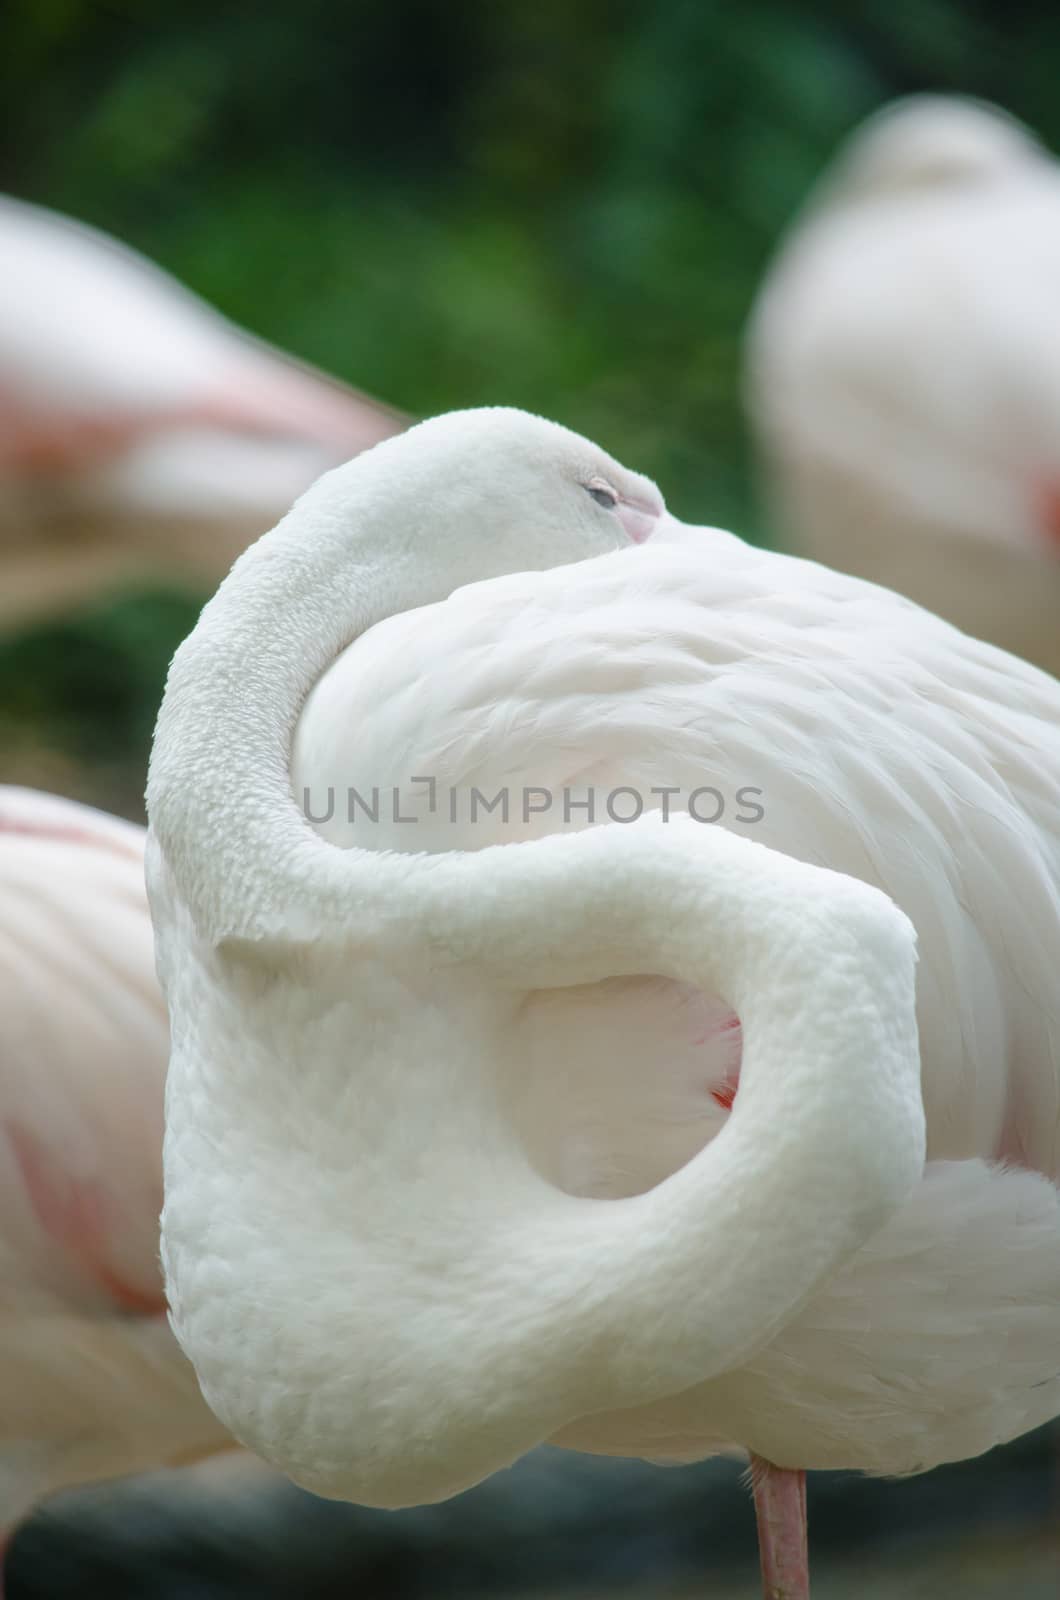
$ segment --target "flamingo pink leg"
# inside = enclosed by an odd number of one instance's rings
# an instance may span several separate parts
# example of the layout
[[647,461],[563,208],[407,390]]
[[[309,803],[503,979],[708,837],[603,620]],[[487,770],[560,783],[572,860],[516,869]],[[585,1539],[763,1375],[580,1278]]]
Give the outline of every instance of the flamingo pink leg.
[[751,1477],[758,1530],[764,1600],[809,1600],[809,1585],[805,1472],[779,1468],[760,1457],[751,1455]]
[[1060,547],[1060,482],[1047,482],[1039,488],[1038,496],[1044,531],[1049,539]]

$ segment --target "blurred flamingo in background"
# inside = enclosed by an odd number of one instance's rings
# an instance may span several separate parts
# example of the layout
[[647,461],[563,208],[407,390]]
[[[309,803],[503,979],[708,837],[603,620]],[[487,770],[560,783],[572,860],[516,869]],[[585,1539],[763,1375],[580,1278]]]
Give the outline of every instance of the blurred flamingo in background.
[[747,399],[769,481],[777,524],[802,554],[899,590],[967,630],[1060,674],[1060,168],[1029,132],[1001,111],[973,101],[923,96],[886,108],[853,135],[797,220],[760,292],[747,337]]
[[257,340],[228,322],[160,269],[99,231],[39,207],[0,196],[0,621],[5,623],[64,604],[124,579],[159,578],[212,587],[243,548],[265,530],[320,473],[404,427],[401,415]]
[[[1060,922],[1060,684],[884,590],[668,517],[657,487],[563,428],[503,408],[438,417],[326,477],[233,570],[174,659],[151,758],[148,878],[174,1038],[167,1099],[163,1255],[175,1327],[219,1416],[268,1460],[320,1493],[387,1508],[446,1499],[544,1440],[587,1451],[691,1462],[735,1440],[752,1453],[767,1594],[807,1594],[804,1466],[904,1475],[978,1454],[1060,1413],[1060,1026],[1055,1005]],[[748,838],[735,814],[744,784],[762,801]]]
[[169,1331],[158,1259],[163,1094],[168,1043],[165,1010],[154,973],[153,943],[143,888],[143,830],[83,806],[29,790],[0,788],[0,1508],[0,1529],[8,1533],[40,1498],[66,1486],[211,1454],[231,1443],[201,1398],[194,1374]]

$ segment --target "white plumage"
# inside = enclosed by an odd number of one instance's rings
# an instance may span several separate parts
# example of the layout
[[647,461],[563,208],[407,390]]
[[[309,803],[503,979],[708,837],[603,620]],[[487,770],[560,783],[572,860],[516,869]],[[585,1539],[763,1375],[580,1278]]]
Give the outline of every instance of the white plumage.
[[769,477],[776,520],[803,554],[902,591],[965,629],[1060,674],[1060,321],[1054,310],[1060,271],[1060,172],[1048,152],[1019,124],[988,105],[924,96],[889,107],[853,135],[797,220],[763,286],[748,331],[747,396]]
[[[582,439],[516,412],[438,418],[327,477],[237,566],[174,661],[151,761],[149,885],[175,1040],[168,1091],[163,1252],[176,1329],[212,1404],[237,1435],[318,1491],[389,1506],[450,1495],[545,1438],[587,1449],[687,1460],[734,1441],[781,1465],[910,1472],[986,1449],[1060,1412],[1060,1225],[1056,1192],[1060,1038],[1054,975],[1060,931],[1058,686],[885,591],[667,519],[656,491]],[[759,788],[762,821],[711,827],[677,816],[563,831],[563,820],[430,815],[429,776],[442,793],[521,788],[676,790]],[[378,822],[341,819],[347,786],[382,794]],[[620,520],[623,501],[656,520],[656,537],[635,549]],[[919,935],[918,1054],[909,922]],[[322,818],[333,787],[340,815],[309,828],[299,803]],[[584,491],[601,480],[614,488],[610,511]]]

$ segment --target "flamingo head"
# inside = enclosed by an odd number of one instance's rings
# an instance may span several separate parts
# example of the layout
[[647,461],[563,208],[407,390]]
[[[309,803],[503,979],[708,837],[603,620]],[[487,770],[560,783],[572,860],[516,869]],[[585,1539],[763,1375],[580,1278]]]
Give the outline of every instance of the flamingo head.
[[540,570],[609,553],[646,540],[665,516],[664,499],[653,481],[624,467],[600,447],[560,425],[514,408],[494,407],[448,413],[421,423],[323,477],[299,504],[325,524],[344,526],[358,539],[359,529],[350,529],[350,506],[356,504],[362,533],[370,541],[377,535],[375,509],[385,521],[385,544],[393,560],[403,549],[421,571],[425,562],[436,568],[442,558],[447,578],[465,583],[520,570]]
[[993,105],[968,98],[918,94],[885,106],[856,131],[826,182],[832,198],[851,198],[893,192],[987,183],[1045,155],[1041,146],[1021,123]]

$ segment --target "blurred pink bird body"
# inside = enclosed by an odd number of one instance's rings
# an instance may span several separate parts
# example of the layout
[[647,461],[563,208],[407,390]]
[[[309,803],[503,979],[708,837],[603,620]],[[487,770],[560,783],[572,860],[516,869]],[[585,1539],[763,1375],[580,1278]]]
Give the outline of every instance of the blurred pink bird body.
[[168,1040],[165,1012],[154,975],[152,941],[143,887],[143,831],[81,805],[25,790],[0,789],[0,1453],[0,1528],[9,1528],[41,1497],[60,1487],[209,1454],[227,1444],[168,1328],[158,1262],[162,1105]]
[[94,229],[8,197],[0,197],[0,548],[6,569],[0,620],[26,614],[121,578],[160,576],[209,583],[323,471],[403,427],[399,414],[262,343],[230,324],[153,264]]
[[747,397],[768,473],[777,523],[802,554],[901,591],[971,633],[1060,674],[1060,320],[1055,311],[1060,272],[1060,168],[1030,134],[1001,112],[974,102],[925,96],[888,108],[855,133],[815,192],[767,276],[748,328]]

